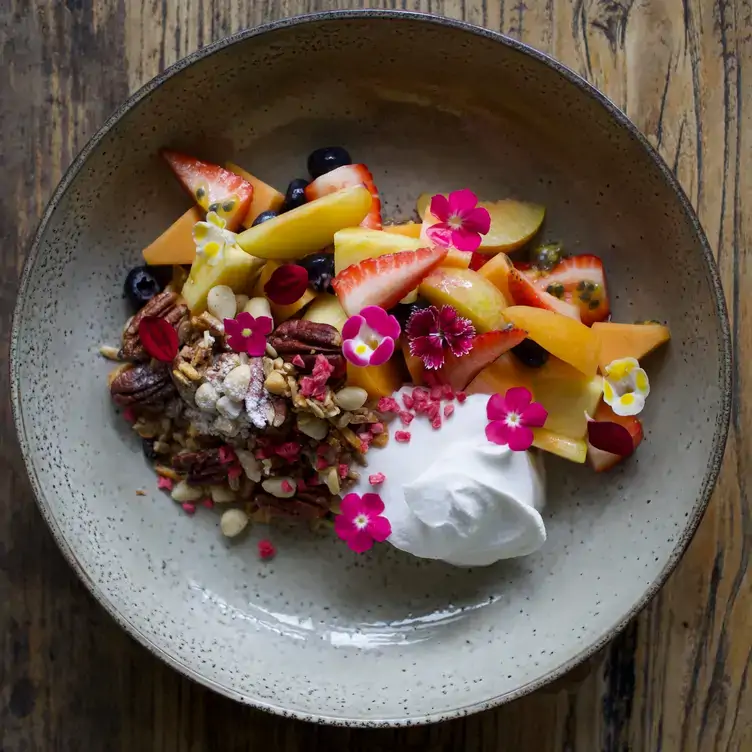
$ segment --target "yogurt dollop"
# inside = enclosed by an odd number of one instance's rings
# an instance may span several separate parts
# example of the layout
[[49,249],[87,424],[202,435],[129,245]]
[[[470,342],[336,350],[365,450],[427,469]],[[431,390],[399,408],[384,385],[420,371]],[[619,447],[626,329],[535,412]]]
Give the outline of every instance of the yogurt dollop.
[[[456,404],[454,414],[436,431],[425,418],[418,417],[410,424],[411,441],[404,444],[391,439],[385,448],[369,450],[369,473],[383,472],[387,480],[374,489],[363,476],[354,490],[358,494],[377,491],[385,504],[384,516],[391,522],[392,534],[387,540],[396,547],[418,557],[442,560],[458,566],[486,566],[499,560],[529,554],[541,547],[547,538],[540,511],[544,503],[544,475],[540,461],[529,452],[516,452],[488,441],[485,436],[487,396],[471,394],[463,404]],[[399,401],[405,389],[394,395]]]

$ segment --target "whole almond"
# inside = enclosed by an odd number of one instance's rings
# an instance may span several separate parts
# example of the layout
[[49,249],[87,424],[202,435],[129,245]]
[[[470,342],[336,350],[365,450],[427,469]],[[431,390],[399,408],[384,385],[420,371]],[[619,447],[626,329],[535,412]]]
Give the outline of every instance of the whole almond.
[[359,387],[348,386],[338,391],[334,396],[334,401],[341,409],[351,411],[362,407],[368,399],[368,393],[363,389]]
[[226,285],[217,285],[209,290],[207,297],[207,309],[217,320],[231,319],[235,317],[237,310],[237,304],[234,293],[230,287]]
[[272,316],[269,301],[263,297],[254,297],[249,300],[244,307],[244,311],[251,314],[255,318],[261,317],[263,316],[272,318]]
[[247,526],[249,522],[249,517],[243,510],[234,508],[225,511],[220,518],[220,529],[224,536],[230,538],[235,537],[241,533]]

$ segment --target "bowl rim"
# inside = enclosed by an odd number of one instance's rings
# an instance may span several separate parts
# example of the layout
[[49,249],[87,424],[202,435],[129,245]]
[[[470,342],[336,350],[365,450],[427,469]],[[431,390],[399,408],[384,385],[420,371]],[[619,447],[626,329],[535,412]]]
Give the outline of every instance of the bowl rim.
[[[601,649],[621,632],[658,592],[683,556],[707,508],[722,466],[732,407],[732,341],[725,298],[716,261],[696,213],[675,175],[636,125],[604,94],[564,64],[526,44],[501,33],[463,21],[428,13],[375,8],[329,10],[287,17],[242,30],[195,51],[165,69],[126,99],[91,138],[68,167],[48,202],[26,254],[12,320],[9,364],[12,411],[17,435],[27,472],[38,507],[63,555],[90,592],[122,628],[153,654],[185,676],[218,693],[252,707],[295,719],[339,726],[371,728],[412,726],[448,720],[493,708],[531,693],[559,678]],[[628,611],[598,637],[574,656],[539,678],[499,695],[450,709],[413,716],[366,718],[327,715],[286,708],[251,696],[208,678],[154,642],[123,614],[90,576],[63,534],[46,500],[32,463],[23,421],[18,373],[18,344],[23,305],[42,238],[53,213],[87,160],[110,130],[132,109],[162,84],[184,69],[232,45],[278,30],[316,23],[372,19],[413,21],[446,27],[494,41],[518,53],[532,57],[578,88],[605,109],[612,119],[642,146],[674,193],[700,245],[720,327],[719,342],[721,402],[706,473],[695,506],[664,567]]]

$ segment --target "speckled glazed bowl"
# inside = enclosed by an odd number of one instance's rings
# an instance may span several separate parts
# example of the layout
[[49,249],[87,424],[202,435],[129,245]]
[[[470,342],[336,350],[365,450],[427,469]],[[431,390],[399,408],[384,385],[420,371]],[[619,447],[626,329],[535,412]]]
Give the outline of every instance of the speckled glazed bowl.
[[[23,275],[12,340],[13,401],[20,440],[40,507],[64,553],[96,597],[131,634],[174,667],[221,693],[255,706],[307,719],[354,725],[403,724],[444,719],[492,706],[538,688],[604,645],[652,596],[679,559],[704,511],[721,462],[729,415],[730,349],[726,315],[716,267],[696,219],[672,176],[622,114],[575,76],[543,56],[491,32],[436,18],[364,11],[296,19],[241,33],[189,57],[143,88],[111,118],[69,169],[44,215]],[[649,365],[653,389],[646,414],[646,440],[635,457],[608,475],[547,457],[549,498],[545,518],[550,538],[540,553],[475,571],[411,558],[385,545],[359,557],[338,542],[297,530],[273,531],[279,554],[271,564],[259,563],[254,542],[267,533],[254,531],[242,544],[227,545],[209,512],[190,518],[158,491],[135,436],[113,410],[106,385],[108,363],[98,356],[99,344],[116,342],[127,312],[120,291],[126,271],[140,260],[139,251],[186,208],[186,199],[156,153],[167,144],[219,161],[231,158],[278,186],[304,172],[306,154],[322,144],[343,144],[373,169],[389,218],[408,218],[420,192],[470,186],[487,198],[515,195],[547,205],[547,235],[561,238],[573,252],[598,252],[606,261],[617,319],[655,318],[669,322],[674,340]]]

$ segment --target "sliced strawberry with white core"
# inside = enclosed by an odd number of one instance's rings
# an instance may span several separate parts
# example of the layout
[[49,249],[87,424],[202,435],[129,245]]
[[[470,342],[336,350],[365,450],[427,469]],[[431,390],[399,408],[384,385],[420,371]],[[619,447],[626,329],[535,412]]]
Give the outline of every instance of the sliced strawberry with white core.
[[580,317],[579,309],[575,306],[557,298],[539,288],[522,272],[515,268],[509,269],[508,284],[509,292],[515,304],[551,310],[579,321]]
[[337,191],[357,185],[366,185],[372,196],[372,204],[370,212],[361,223],[362,227],[378,230],[382,230],[381,203],[377,187],[374,182],[372,174],[364,164],[352,164],[342,166],[322,175],[311,182],[305,189],[306,200],[311,201]]
[[542,271],[530,265],[515,264],[538,288],[561,300],[578,307],[582,322],[587,325],[606,320],[610,314],[610,306],[603,263],[599,257],[590,254],[564,258],[549,272]]
[[[632,440],[632,452],[625,455],[613,453],[595,447],[588,441],[587,459],[596,472],[608,471],[636,449],[643,439],[643,429],[641,421],[634,416],[617,416],[606,403],[601,401],[593,418],[596,423],[609,424],[617,424],[625,428]],[[607,438],[606,431],[600,431],[599,440]],[[621,440],[617,444],[622,451],[627,447],[621,447]]]
[[194,201],[206,211],[214,211],[226,221],[228,230],[235,230],[247,213],[253,194],[253,186],[241,177],[215,164],[204,162],[188,155],[168,150],[162,150],[161,154]]
[[348,316],[359,314],[363,307],[374,305],[387,309],[393,307],[409,292],[414,289],[431,270],[440,264],[447,254],[448,248],[433,247],[384,255],[376,258],[367,259],[343,269],[332,281],[332,285],[343,309]]
[[456,357],[450,352],[446,352],[444,364],[437,374],[440,383],[448,384],[455,390],[464,390],[468,385],[484,368],[492,363],[507,351],[519,344],[526,338],[528,332],[510,325],[504,329],[492,331],[477,335],[472,341],[473,346],[469,353],[460,357]]

